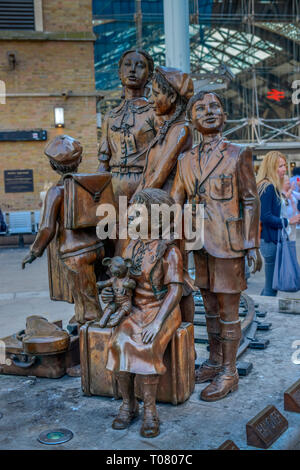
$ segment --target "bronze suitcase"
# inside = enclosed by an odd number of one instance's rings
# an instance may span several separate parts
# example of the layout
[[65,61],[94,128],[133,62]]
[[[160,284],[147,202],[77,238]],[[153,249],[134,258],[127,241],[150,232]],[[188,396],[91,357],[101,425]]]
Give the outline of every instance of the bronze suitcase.
[[80,328],[80,359],[81,369],[82,389],[85,395],[89,396],[94,395],[106,396],[118,398],[120,397],[118,391],[117,382],[113,373],[106,369],[107,356],[108,352],[108,346],[112,331],[112,328],[100,328],[98,322],[88,322]]
[[110,204],[114,205],[114,199],[111,181],[111,175],[108,171],[107,173],[85,174],[66,174],[64,177],[64,228],[73,230],[91,227],[96,227],[101,218],[96,213],[97,209],[100,204]]
[[[194,326],[190,323],[182,323],[175,333],[165,352],[164,361],[167,368],[167,372],[160,379],[158,388],[157,401],[171,403],[175,405],[182,403],[188,399],[193,392],[195,384],[195,362],[194,339]],[[105,368],[107,360],[108,345],[111,335],[111,329],[107,328],[101,329],[98,323],[92,322],[81,327],[80,332],[80,350],[82,383],[82,387],[84,394],[89,395],[110,396],[116,398],[120,397],[117,386],[117,382],[113,373]],[[135,388],[137,397],[141,399],[141,393],[138,381],[136,379]]]
[[[37,352],[29,352],[30,348],[35,345],[23,342],[23,338],[26,338],[24,330],[0,340],[0,374],[43,377],[46,378],[59,378],[66,374],[66,370],[71,367],[80,363],[79,350],[79,335],[70,335],[67,348],[66,350],[54,351],[50,353],[43,353],[42,350],[46,348],[47,343],[36,343],[35,348]],[[56,344],[49,342],[49,350]],[[60,326],[62,322],[55,322],[56,325]]]

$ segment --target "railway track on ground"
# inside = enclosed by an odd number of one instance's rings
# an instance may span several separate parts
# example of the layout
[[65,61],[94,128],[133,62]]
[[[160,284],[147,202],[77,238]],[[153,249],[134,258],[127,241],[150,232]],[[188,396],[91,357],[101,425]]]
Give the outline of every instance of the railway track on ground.
[[[263,339],[258,340],[256,337],[257,331],[266,331],[270,329],[271,323],[262,322],[261,319],[266,317],[267,312],[259,310],[258,305],[256,305],[251,297],[246,294],[242,293],[239,308],[239,315],[241,319],[242,333],[242,339],[237,354],[237,359],[240,359],[243,354],[248,348],[255,349],[264,349],[269,345],[269,340]],[[208,344],[208,339],[206,331],[205,311],[200,291],[194,294],[195,310],[194,327],[195,325],[195,344]],[[245,372],[240,375],[247,375]]]

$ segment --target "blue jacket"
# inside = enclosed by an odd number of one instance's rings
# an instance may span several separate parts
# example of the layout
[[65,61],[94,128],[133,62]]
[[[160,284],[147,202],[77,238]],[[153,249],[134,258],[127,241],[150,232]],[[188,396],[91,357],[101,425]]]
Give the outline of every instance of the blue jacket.
[[269,184],[262,194],[260,195],[261,207],[261,212],[260,219],[262,224],[261,237],[265,242],[272,242],[277,243],[278,237],[278,229],[283,228],[283,222],[286,228],[288,224],[288,220],[285,218],[280,218],[281,208],[281,202],[275,191],[273,184]]

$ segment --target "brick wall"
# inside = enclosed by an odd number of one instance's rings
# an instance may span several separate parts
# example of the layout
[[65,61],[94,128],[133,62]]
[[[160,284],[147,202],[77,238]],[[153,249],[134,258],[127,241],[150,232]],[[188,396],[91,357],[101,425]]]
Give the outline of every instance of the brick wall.
[[43,0],[43,15],[44,31],[58,32],[61,31],[92,31],[92,0]]
[[[55,98],[9,98],[6,105],[0,105],[0,117],[1,127],[10,128],[28,129],[40,127],[48,131],[48,141],[60,134],[68,134],[77,139],[82,143],[84,151],[82,164],[79,169],[83,172],[94,172],[97,167],[97,141],[95,107],[95,98],[74,98],[65,101]],[[1,169],[0,182],[0,205],[3,210],[30,210],[37,209],[40,199],[39,194],[43,189],[45,182],[57,180],[57,176],[50,167],[48,160],[44,153],[45,142],[0,142],[0,165]],[[34,193],[4,193],[4,170],[12,169],[34,169]],[[54,120],[53,111],[55,105],[64,105],[66,127],[62,129],[55,128],[53,124]]]
[[[91,92],[95,91],[94,77],[94,62],[93,43],[84,41],[73,42],[71,41],[0,41],[0,70],[1,80],[6,82],[6,93],[55,92],[61,92],[71,90],[74,92]],[[8,70],[7,51],[15,52],[17,61],[15,70]]]
[[[84,154],[80,170],[84,172],[94,172],[97,166],[96,98],[92,96],[86,97],[70,97],[65,100],[62,96],[54,97],[7,97],[5,105],[0,103],[0,130],[28,130],[40,128],[48,131],[48,142],[0,142],[0,206],[4,211],[19,210],[38,210],[40,199],[39,193],[47,182],[56,182],[57,176],[51,168],[44,154],[44,146],[57,134],[68,134],[80,140],[83,146]],[[93,41],[21,40],[2,40],[0,31],[0,80],[5,81],[7,94],[26,93],[61,93],[71,91],[75,94],[95,92]],[[51,32],[63,31],[68,32],[84,31],[91,32],[92,28],[91,0],[73,0],[69,2],[56,0],[43,0],[43,12],[44,30]],[[33,169],[34,181],[34,193],[4,193],[4,169]],[[65,110],[65,128],[57,129],[54,125],[54,106],[63,106]],[[8,70],[7,51],[15,51],[17,62],[15,70]]]

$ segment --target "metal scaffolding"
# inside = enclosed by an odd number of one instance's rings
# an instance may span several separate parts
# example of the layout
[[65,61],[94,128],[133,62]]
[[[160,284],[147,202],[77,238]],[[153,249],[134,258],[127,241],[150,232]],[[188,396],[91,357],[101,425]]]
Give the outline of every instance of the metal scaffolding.
[[[265,2],[258,0],[189,0],[189,10],[190,64],[196,90],[204,89],[221,91],[230,119],[227,123],[226,132],[230,139],[248,143],[258,151],[274,147],[300,153],[300,119],[299,104],[292,103],[293,82],[300,79],[300,0],[275,0],[271,2]],[[117,71],[118,58],[124,50],[130,47],[142,47],[150,53],[157,64],[165,65],[165,39],[163,19],[163,0],[94,0],[94,28],[97,38],[95,49],[95,69],[97,89],[111,92],[105,101],[107,107],[120,96],[119,81]]]

